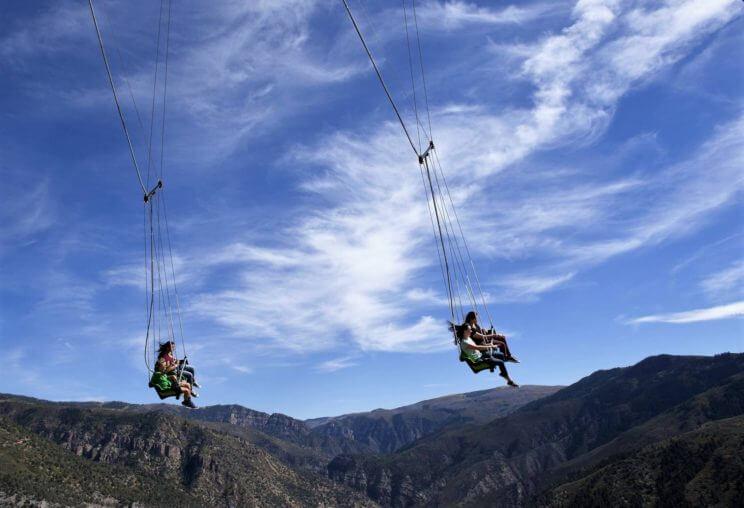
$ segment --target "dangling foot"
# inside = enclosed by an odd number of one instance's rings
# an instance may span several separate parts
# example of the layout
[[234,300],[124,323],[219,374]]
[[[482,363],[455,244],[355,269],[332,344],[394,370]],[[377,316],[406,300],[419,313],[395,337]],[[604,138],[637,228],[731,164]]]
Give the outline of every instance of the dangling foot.
[[515,357],[511,355],[510,355],[506,357],[505,361],[508,362],[516,363],[520,363],[518,359]]
[[201,388],[201,385],[194,380],[193,385],[194,387]]
[[511,387],[517,388],[520,386],[512,380],[508,378],[507,385]]
[[198,393],[192,390],[191,393],[192,397],[198,398],[199,397]]
[[184,400],[182,403],[182,405],[188,408],[193,409],[197,409],[197,406],[190,400]]

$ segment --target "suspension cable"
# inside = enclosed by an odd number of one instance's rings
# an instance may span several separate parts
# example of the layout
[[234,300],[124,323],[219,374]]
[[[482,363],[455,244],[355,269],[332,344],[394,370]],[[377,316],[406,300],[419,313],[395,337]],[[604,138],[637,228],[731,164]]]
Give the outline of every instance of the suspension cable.
[[[341,0],[388,99],[401,125],[411,147],[418,156],[422,180],[426,191],[428,179],[428,193],[431,197],[431,206],[427,203],[430,219],[437,244],[437,251],[440,267],[447,291],[451,316],[454,320],[456,306],[463,313],[459,281],[462,277],[467,296],[476,311],[478,310],[478,300],[469,273],[472,271],[483,307],[486,311],[492,328],[493,323],[468,244],[437,154],[432,141],[432,126],[419,29],[415,1],[411,0],[416,36],[416,40],[427,114],[428,134],[419,119],[417,101],[406,6],[403,0],[404,18],[413,101],[413,106],[420,145],[420,127],[429,138],[429,147],[422,155],[418,151],[377,65],[346,0]],[[432,161],[435,174],[432,180],[428,154],[433,151],[437,162]],[[468,269],[457,235],[461,237],[470,268]],[[459,233],[457,234],[448,208],[451,208]],[[455,264],[450,266],[450,256]],[[455,276],[454,287],[452,269]],[[424,169],[427,175],[424,179]]]
[[154,347],[158,347],[155,340],[154,323],[155,287],[154,272],[154,262],[155,258],[154,245],[154,238],[153,215],[152,204],[150,201],[147,205],[149,210],[150,240],[149,246],[150,254],[150,302],[149,306],[146,332],[145,353],[145,363],[149,374],[151,372],[150,361],[148,357],[149,351],[149,341],[151,330],[153,335],[153,341]]
[[431,141],[433,138],[433,133],[430,113],[427,88],[426,84],[423,60],[421,43],[419,33],[419,29],[416,12],[415,0],[412,0],[412,6],[416,35],[421,73],[427,116],[429,131],[428,136]]
[[151,105],[151,109],[150,124],[148,142],[147,175],[146,179],[148,187],[150,183],[150,173],[152,158],[152,145],[154,125],[155,120],[156,94],[159,66],[159,60],[161,33],[162,26],[163,4],[163,0],[161,0],[160,4],[158,22],[158,26],[156,38],[155,65]]
[[[121,77],[126,85],[132,105],[134,109],[144,144],[147,144],[147,137],[146,132],[139,109],[137,105],[131,85],[126,72],[122,72]],[[118,64],[121,69],[125,69],[125,62],[118,45],[113,44],[113,46]],[[113,29],[114,24],[112,22],[106,10],[103,11],[103,17],[107,25]]]
[[450,190],[445,176],[442,167],[437,151],[434,148],[434,157],[436,165],[439,167],[439,173],[441,174],[448,198],[451,204],[452,208],[460,234],[463,240],[463,244],[465,248],[470,265],[476,281],[481,298],[482,304],[489,320],[489,324],[493,327],[493,321],[485,299],[481,284],[468,244],[467,240],[464,234],[460,220],[453,202]]
[[445,270],[447,278],[447,287],[449,298],[450,315],[454,318],[453,297],[451,277],[442,232],[441,223],[437,206],[436,205],[436,198],[433,187],[430,172],[428,161],[428,158],[424,158],[423,160],[431,194],[434,205],[435,214],[437,225],[439,232],[439,238],[442,248],[445,266]]
[[162,105],[161,136],[160,159],[160,179],[164,180],[164,156],[165,142],[166,120],[166,100],[167,96],[168,74],[169,51],[169,47],[171,24],[171,16],[172,0],[168,0],[168,11],[167,22],[166,41],[164,69],[163,104]]
[[165,192],[161,196],[163,203],[163,207],[166,230],[166,235],[169,253],[175,298],[176,304],[178,324],[179,326],[182,347],[185,358],[187,356],[180,307],[180,300],[177,286],[170,236],[167,215],[167,207],[165,197]]
[[127,140],[130,156],[135,169],[140,186],[144,194],[147,194],[147,190],[143,182],[138,164],[137,163],[129,133],[127,128],[125,119],[119,102],[107,57],[105,51],[100,31],[92,2],[92,0],[88,0],[90,10],[97,36],[107,75],[122,126]]
[[381,73],[366,43],[348,4],[347,0],[342,0],[345,8],[359,37],[371,63],[377,75],[379,81],[382,86],[389,101],[402,127],[411,147],[418,157],[419,154],[399,111],[384,81]]
[[421,144],[420,123],[418,114],[418,110],[416,94],[416,89],[414,76],[410,41],[409,37],[407,9],[406,9],[405,0],[403,0],[402,3],[404,18],[404,24],[406,36],[407,50],[411,83],[413,104],[414,113],[416,121],[416,126],[418,142],[419,152],[421,151]]
[[455,261],[455,266],[460,269],[460,272],[464,280],[466,289],[471,302],[477,313],[477,301],[475,297],[466,266],[463,258],[458,239],[453,226],[446,200],[444,197],[438,173],[434,166],[434,179],[440,198],[444,220],[445,230],[452,255]]
[[444,265],[440,251],[440,246],[438,241],[437,243],[437,236],[436,227],[434,221],[434,215],[431,206],[429,196],[429,191],[427,187],[426,180],[424,173],[423,165],[419,165],[420,172],[424,193],[425,200],[427,205],[427,211],[428,211],[436,248],[440,270],[443,284],[446,286],[447,283],[444,269]]

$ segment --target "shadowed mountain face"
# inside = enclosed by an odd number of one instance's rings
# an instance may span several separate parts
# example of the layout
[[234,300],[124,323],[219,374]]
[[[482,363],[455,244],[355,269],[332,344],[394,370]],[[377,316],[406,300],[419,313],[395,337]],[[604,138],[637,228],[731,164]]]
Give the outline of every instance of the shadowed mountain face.
[[470,423],[485,423],[499,417],[509,414],[528,403],[558,391],[561,386],[524,386],[517,390],[504,387],[436,398],[389,410],[379,409],[368,412],[314,419],[303,421],[278,413],[268,414],[237,405],[217,405],[202,408],[198,411],[188,410],[178,405],[166,404],[132,405],[120,402],[96,403],[67,403],[78,407],[115,409],[125,412],[136,413],[158,411],[181,416],[188,419],[219,424],[226,424],[245,429],[254,429],[289,443],[309,448],[324,455],[333,456],[343,453],[375,453],[395,451],[425,436],[455,425]]
[[[107,497],[122,502],[136,500],[158,504],[157,487],[160,481],[181,505],[365,505],[374,503],[363,495],[326,478],[326,465],[338,451],[368,451],[371,439],[391,449],[448,426],[471,421],[488,421],[488,414],[504,414],[557,389],[552,387],[528,387],[522,392],[498,389],[444,397],[400,408],[328,419],[342,421],[348,435],[333,435],[328,423],[312,426],[282,414],[267,414],[236,405],[213,406],[194,411],[168,404],[134,405],[118,402],[55,403],[0,394],[0,437],[11,444],[0,447],[0,462],[13,463],[25,448],[11,446],[19,432],[32,437],[38,459],[34,464],[62,464],[59,469],[71,469],[58,489],[41,488],[54,478],[46,467],[18,467],[0,478],[0,492],[19,494],[15,500],[44,500],[66,504],[96,501]],[[96,487],[97,482],[84,480],[104,477],[107,470],[109,489]],[[117,485],[132,485],[131,489],[114,488]]]
[[[378,409],[370,412],[345,415],[339,417],[308,420],[308,425],[312,427],[312,433],[317,436],[323,436],[327,442],[341,442],[345,440],[353,442],[357,452],[376,453],[392,452],[406,446],[427,435],[435,433],[452,426],[473,423],[485,423],[494,419],[511,413],[529,402],[554,393],[562,387],[556,386],[525,386],[517,390],[509,388],[499,388],[441,397],[390,410]],[[333,449],[334,454],[349,453],[350,449]]]
[[162,484],[155,478],[133,472],[124,467],[96,463],[77,456],[43,438],[0,416],[0,506],[27,505],[40,505],[42,500],[63,505],[77,504],[81,498],[101,504],[126,504],[146,499],[153,504],[189,505],[194,500],[178,485]]
[[620,456],[551,489],[536,499],[536,505],[554,507],[631,506],[658,506],[681,507],[708,506],[744,506],[744,415],[705,424],[700,428]]
[[726,354],[713,357],[651,357],[631,367],[597,372],[566,388],[527,387],[517,390],[497,389],[443,397],[395,409],[303,421],[283,415],[262,413],[232,404],[188,411],[174,405],[133,405],[122,403],[54,403],[0,394],[0,504],[49,501],[65,505],[143,502],[158,506],[163,495],[174,504],[188,506],[426,505],[457,506],[576,506],[656,504],[660,506],[739,505],[744,494],[744,419],[744,354]]
[[674,357],[664,355],[647,359],[632,367],[599,371],[556,393],[527,405],[510,415],[485,424],[454,428],[424,439],[396,453],[383,456],[341,455],[329,463],[329,474],[333,479],[357,489],[381,504],[399,506],[415,504],[466,505],[484,504],[510,506],[525,504],[536,494],[576,469],[590,467],[612,456],[698,427],[705,422],[744,414],[744,354],[727,354],[714,357]]
[[[0,414],[2,418],[56,444],[78,456],[95,462],[120,466],[128,471],[119,480],[126,483],[126,475],[136,474],[165,484],[188,495],[192,506],[218,505],[225,506],[261,506],[352,505],[372,505],[371,501],[318,474],[291,468],[265,449],[244,437],[227,433],[161,412],[136,413],[116,409],[86,408],[0,397]],[[26,483],[51,481],[50,472],[43,468],[29,472]],[[145,493],[138,500],[146,503],[151,502]],[[33,499],[38,493],[24,492]],[[7,453],[4,446],[0,451],[0,457]],[[77,503],[91,499],[77,498]],[[111,468],[111,474],[116,475],[118,470]]]

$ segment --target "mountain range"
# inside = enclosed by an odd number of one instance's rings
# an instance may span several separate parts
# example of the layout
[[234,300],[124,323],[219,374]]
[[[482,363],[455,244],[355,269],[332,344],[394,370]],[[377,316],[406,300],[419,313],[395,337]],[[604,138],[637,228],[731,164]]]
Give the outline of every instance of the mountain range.
[[114,505],[247,506],[337,506],[595,506],[602,504],[637,506],[744,506],[744,354],[726,354],[709,357],[656,355],[629,367],[598,371],[567,387],[527,386],[517,390],[503,388],[446,396],[399,408],[302,421],[282,414],[267,414],[236,405],[211,406],[194,411],[167,404],[51,402],[11,395],[0,395],[0,505],[30,503]]

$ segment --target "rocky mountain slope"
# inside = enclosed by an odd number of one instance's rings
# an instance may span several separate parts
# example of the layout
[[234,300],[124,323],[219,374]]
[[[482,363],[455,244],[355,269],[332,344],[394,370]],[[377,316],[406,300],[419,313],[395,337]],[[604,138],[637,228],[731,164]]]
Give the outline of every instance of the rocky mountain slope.
[[382,505],[405,506],[414,504],[519,506],[527,503],[538,493],[566,475],[616,455],[686,431],[694,430],[706,422],[744,414],[744,354],[725,354],[714,357],[676,357],[665,355],[649,358],[631,367],[599,371],[552,395],[528,404],[512,414],[483,425],[465,425],[425,438],[396,453],[378,456],[340,455],[329,464],[329,475],[334,479],[358,490]]
[[46,439],[40,437],[3,417],[0,417],[0,506],[27,505],[38,505],[43,501],[60,505],[70,505],[82,502],[101,504],[121,505],[145,499],[155,505],[172,504],[185,506],[194,505],[194,499],[179,486],[160,482],[158,478],[134,472],[125,467],[97,463],[72,454]]
[[[183,491],[189,495],[194,505],[244,506],[373,505],[371,501],[318,474],[291,468],[266,450],[243,437],[225,433],[180,417],[159,412],[136,413],[104,408],[85,408],[3,397],[0,401],[0,414],[5,419],[89,461],[121,466],[129,470],[125,475],[139,474]],[[36,472],[50,483],[51,479],[44,470]],[[151,502],[144,493],[141,502]],[[118,481],[125,482],[126,478],[118,477]],[[112,468],[112,476],[118,471]]]
[[700,428],[640,449],[631,453],[618,455],[612,460],[551,489],[536,500],[536,505],[554,507],[586,507],[607,505],[618,506],[668,506],[672,507],[695,506],[744,506],[744,415],[703,424]]
[[345,443],[347,449],[334,449],[335,454],[353,451],[360,453],[370,453],[393,452],[426,436],[453,426],[474,423],[484,423],[511,413],[527,403],[554,393],[563,387],[557,386],[523,386],[518,390],[504,387],[436,398],[390,410],[380,409],[368,412],[345,415],[339,417],[308,420],[307,424],[312,428],[312,433],[317,436],[324,436],[326,443],[352,441],[355,447]]
[[740,504],[744,491],[742,464],[744,449],[744,354],[724,354],[713,357],[654,356],[630,367],[599,371],[568,387],[529,387],[516,390],[495,389],[434,399],[404,407],[302,422],[284,415],[268,414],[233,405],[186,411],[175,405],[132,405],[124,403],[56,403],[0,394],[0,505],[49,502],[61,505],[141,503],[158,506],[160,494],[182,506],[401,506],[424,505],[453,506],[592,506],[596,505],[727,506]]
[[451,426],[469,423],[484,423],[512,412],[532,401],[556,392],[561,386],[524,386],[517,390],[503,387],[435,398],[389,410],[379,408],[373,411],[302,421],[277,412],[271,414],[253,410],[239,405],[219,405],[204,407],[197,411],[192,411],[175,404],[155,404],[139,405],[120,402],[97,403],[93,402],[64,404],[85,408],[115,409],[123,412],[138,413],[156,411],[177,415],[188,419],[219,424],[227,424],[234,428],[253,429],[280,439],[283,443],[290,443],[311,449],[327,458],[342,453],[369,453],[392,452],[425,436]]
[[[136,405],[119,402],[54,403],[25,397],[0,395],[0,415],[4,433],[0,433],[0,463],[12,464],[33,442],[37,459],[26,465],[7,469],[8,473],[0,478],[0,488],[5,503],[37,500],[63,504],[98,503],[106,499],[115,504],[137,501],[159,505],[158,485],[164,485],[165,498],[176,499],[180,505],[365,505],[374,503],[363,495],[326,478],[326,465],[337,451],[369,451],[369,439],[376,439],[386,447],[394,448],[434,431],[464,422],[488,419],[487,414],[504,414],[557,389],[552,387],[528,387],[522,392],[497,389],[445,397],[395,409],[326,419],[325,423],[310,425],[282,414],[267,414],[236,405],[210,406],[194,412],[171,404]],[[327,430],[338,419],[350,435],[335,435]],[[62,464],[53,470],[67,472],[63,482],[42,464]]]

